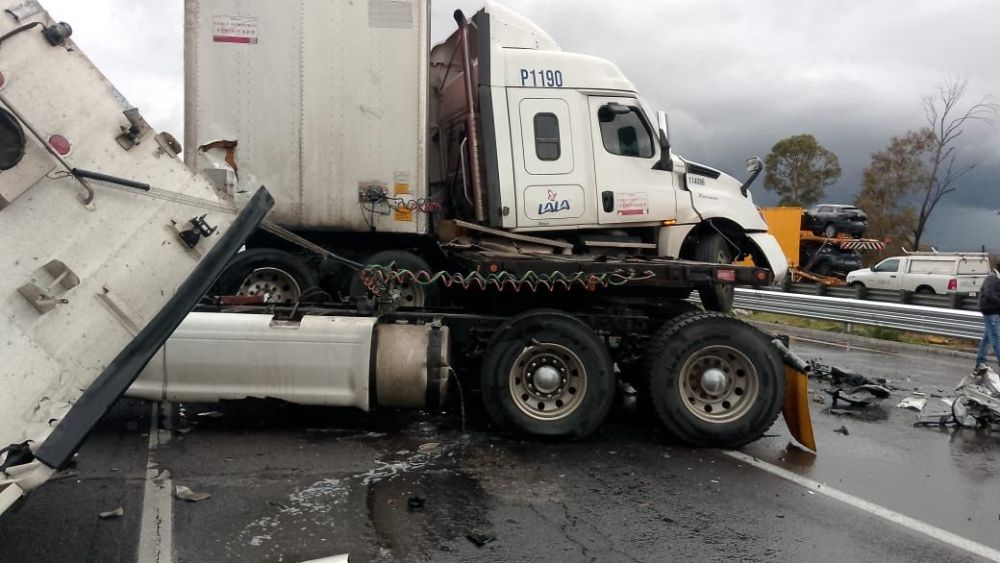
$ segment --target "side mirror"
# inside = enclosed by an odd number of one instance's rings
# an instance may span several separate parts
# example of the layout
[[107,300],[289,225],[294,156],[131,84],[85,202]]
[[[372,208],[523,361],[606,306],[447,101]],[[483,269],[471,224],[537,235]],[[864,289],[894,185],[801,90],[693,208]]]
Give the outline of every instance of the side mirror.
[[658,139],[661,151],[660,159],[653,168],[654,170],[673,171],[673,162],[670,154],[669,131],[669,124],[666,112],[657,111],[658,131]]
[[749,177],[745,180],[740,189],[742,195],[746,198],[749,187],[756,179],[758,177],[764,166],[762,160],[758,157],[754,156],[746,161],[747,170]]

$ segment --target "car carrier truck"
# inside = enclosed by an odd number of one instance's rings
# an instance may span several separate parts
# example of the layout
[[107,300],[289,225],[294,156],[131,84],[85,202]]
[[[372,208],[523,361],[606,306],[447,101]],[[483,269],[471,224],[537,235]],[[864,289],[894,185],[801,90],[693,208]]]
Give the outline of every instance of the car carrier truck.
[[[3,298],[0,302],[0,444],[0,513],[40,485],[71,457],[95,423],[125,391],[154,400],[207,400],[260,396],[335,406],[425,408],[441,403],[456,379],[479,389],[491,419],[503,430],[550,437],[584,438],[602,424],[622,380],[638,388],[674,438],[693,445],[735,447],[760,437],[782,411],[795,439],[813,448],[803,365],[775,338],[723,313],[701,310],[686,299],[697,289],[706,305],[722,307],[728,287],[771,283],[785,263],[771,262],[773,270],[723,263],[748,251],[763,265],[776,249],[750,199],[749,185],[677,157],[630,84],[610,62],[560,52],[550,37],[529,22],[491,3],[470,22],[458,14],[459,32],[431,52],[426,47],[427,4],[414,1],[188,3],[188,72],[243,68],[231,76],[242,89],[221,80],[211,96],[204,80],[189,81],[189,160],[200,173],[193,173],[178,160],[182,146],[169,134],[157,134],[72,42],[70,25],[53,21],[35,0],[0,0],[0,258]],[[244,49],[267,49],[270,42],[298,45],[275,50],[271,63]],[[399,120],[396,104],[416,108],[411,120]],[[343,300],[320,276],[347,289]],[[235,292],[219,291],[236,277]],[[269,105],[261,89],[277,95]]]

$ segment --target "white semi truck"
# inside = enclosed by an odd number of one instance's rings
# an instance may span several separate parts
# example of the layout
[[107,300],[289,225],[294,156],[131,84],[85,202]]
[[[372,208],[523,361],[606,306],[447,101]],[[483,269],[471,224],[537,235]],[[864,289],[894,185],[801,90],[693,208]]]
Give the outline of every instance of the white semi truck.
[[[690,444],[732,447],[757,439],[783,410],[794,436],[813,448],[804,380],[786,349],[755,328],[718,312],[703,312],[685,299],[699,289],[707,306],[723,306],[727,287],[770,283],[775,271],[722,263],[748,252],[764,265],[773,245],[751,202],[747,184],[676,157],[629,84],[609,62],[559,52],[549,37],[517,15],[491,4],[434,51],[426,50],[427,4],[404,0],[337,2],[188,2],[189,145],[185,154],[202,174],[193,174],[177,159],[182,147],[170,135],[156,134],[72,42],[70,25],[54,22],[35,0],[0,0],[0,236],[0,290],[0,445],[0,513],[47,479],[72,456],[94,424],[125,391],[152,400],[207,400],[260,396],[369,410],[380,406],[420,408],[440,404],[456,376],[479,388],[490,418],[503,429],[542,436],[584,437],[601,425],[622,379],[640,389],[674,437]],[[237,70],[209,87],[202,73],[224,72]],[[248,50],[275,44],[273,61]],[[346,301],[319,276],[349,288]],[[707,261],[678,260],[688,249]],[[396,106],[416,108],[407,121]]]

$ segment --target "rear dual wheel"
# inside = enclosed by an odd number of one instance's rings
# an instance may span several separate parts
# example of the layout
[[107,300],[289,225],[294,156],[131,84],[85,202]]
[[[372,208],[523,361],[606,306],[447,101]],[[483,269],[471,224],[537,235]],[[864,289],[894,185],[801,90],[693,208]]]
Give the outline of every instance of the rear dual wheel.
[[680,316],[664,327],[653,337],[645,362],[649,399],[655,411],[669,433],[681,442],[695,446],[735,448],[757,439],[772,425],[784,401],[785,385],[784,367],[778,352],[764,333],[741,321],[718,313],[699,312]]
[[613,402],[616,382],[610,357],[604,343],[588,325],[568,314],[551,310],[536,310],[514,317],[496,331],[482,363],[481,380],[485,408],[493,421],[503,429],[539,436],[581,438],[593,433],[604,420]]

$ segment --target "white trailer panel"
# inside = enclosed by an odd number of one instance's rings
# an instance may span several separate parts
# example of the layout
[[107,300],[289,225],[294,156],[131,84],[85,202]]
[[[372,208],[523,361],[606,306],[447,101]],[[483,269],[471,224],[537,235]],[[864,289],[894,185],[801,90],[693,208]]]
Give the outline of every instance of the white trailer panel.
[[[429,224],[424,213],[367,212],[359,197],[360,186],[375,185],[403,203],[426,198],[428,4],[426,0],[287,0],[186,0],[186,161],[194,170],[204,170],[238,197],[266,184],[277,200],[273,220],[287,227],[368,232],[372,226],[383,232],[426,233]],[[236,141],[226,165],[227,149],[195,150],[216,141]]]
[[[51,30],[65,34],[35,0],[0,0],[0,37],[4,37],[0,59],[0,241],[0,416],[0,446],[21,445],[2,459],[10,467],[0,474],[0,513],[29,489],[39,485],[74,452],[92,426],[129,384],[140,368],[197,300],[267,210],[259,208],[252,226],[236,216],[230,200],[220,197],[207,181],[190,173],[176,155],[177,146],[155,132],[133,111],[131,121],[123,112],[131,107],[71,40],[52,39]],[[148,184],[147,190],[122,191],[104,183],[80,179],[81,168]],[[179,236],[192,218],[201,216],[218,231],[186,245]],[[14,455],[21,460],[36,458],[32,463],[11,463]],[[133,139],[121,137],[134,124]]]

